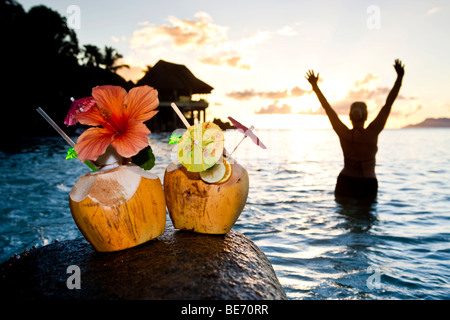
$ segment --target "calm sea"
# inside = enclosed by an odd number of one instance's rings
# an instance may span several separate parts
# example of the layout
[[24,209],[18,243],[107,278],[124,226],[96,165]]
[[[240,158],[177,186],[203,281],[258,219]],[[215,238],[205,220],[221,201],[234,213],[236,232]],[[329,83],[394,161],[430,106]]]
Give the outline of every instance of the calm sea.
[[[343,162],[338,139],[332,130],[259,130],[258,135],[269,148],[263,151],[249,140],[244,141],[233,156],[249,170],[250,188],[247,204],[234,228],[254,241],[267,255],[289,299],[450,299],[450,129],[399,129],[383,131],[380,136],[376,170],[379,182],[379,193],[377,202],[369,206],[341,205],[335,202],[333,194],[336,179]],[[41,246],[60,240],[82,237],[71,217],[68,203],[68,194],[78,178],[89,170],[77,160],[65,160],[67,145],[60,137],[32,139],[16,152],[0,152],[0,261],[7,260],[10,256],[34,245]],[[170,134],[150,134],[157,163],[152,171],[162,179],[165,167],[171,162],[172,148],[167,144]],[[230,152],[241,138],[240,132],[226,132],[226,147]]]

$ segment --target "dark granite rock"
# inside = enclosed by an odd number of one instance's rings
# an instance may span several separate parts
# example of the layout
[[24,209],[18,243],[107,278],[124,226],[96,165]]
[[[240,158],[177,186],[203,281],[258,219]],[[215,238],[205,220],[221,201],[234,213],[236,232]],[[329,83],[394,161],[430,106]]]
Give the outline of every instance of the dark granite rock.
[[[140,299],[163,300],[206,299],[225,300],[286,299],[286,295],[265,255],[252,241],[242,234],[233,230],[225,235],[207,235],[175,230],[169,225],[165,233],[158,238],[137,247],[118,252],[106,253],[99,253],[84,239],[62,241],[33,250],[12,258],[0,265],[0,290],[3,298],[36,299]],[[67,282],[74,283],[69,277],[76,275],[67,270],[72,264],[79,267],[80,289],[68,289]]]

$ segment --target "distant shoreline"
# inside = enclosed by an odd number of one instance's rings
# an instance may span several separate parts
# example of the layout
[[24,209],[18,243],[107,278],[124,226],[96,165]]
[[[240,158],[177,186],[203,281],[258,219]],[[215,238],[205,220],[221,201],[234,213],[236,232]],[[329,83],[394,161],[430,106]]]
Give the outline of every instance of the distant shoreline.
[[416,124],[412,124],[404,127],[402,128],[450,128],[450,118],[428,118],[426,119],[420,123]]

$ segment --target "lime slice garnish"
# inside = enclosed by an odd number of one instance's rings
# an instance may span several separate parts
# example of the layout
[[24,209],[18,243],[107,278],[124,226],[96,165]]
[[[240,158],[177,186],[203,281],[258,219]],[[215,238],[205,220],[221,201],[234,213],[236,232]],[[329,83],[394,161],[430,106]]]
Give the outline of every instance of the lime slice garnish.
[[223,162],[221,163],[217,163],[211,168],[207,170],[203,171],[199,173],[202,180],[208,183],[215,183],[220,184],[225,182],[229,180],[232,174],[232,166],[229,161],[225,158],[223,158]]
[[203,171],[199,173],[202,180],[209,183],[215,183],[221,180],[224,176],[226,172],[226,168],[224,164],[222,163],[217,163],[211,168],[207,170]]

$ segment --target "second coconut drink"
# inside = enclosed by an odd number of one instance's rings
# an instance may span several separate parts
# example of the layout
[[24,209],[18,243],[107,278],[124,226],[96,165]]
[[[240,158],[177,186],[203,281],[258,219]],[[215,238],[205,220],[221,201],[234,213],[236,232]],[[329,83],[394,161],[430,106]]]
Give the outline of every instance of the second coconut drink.
[[244,208],[247,200],[249,189],[249,178],[247,170],[228,155],[227,157],[224,147],[224,135],[221,129],[215,124],[211,122],[204,122],[190,126],[185,120],[175,104],[171,105],[186,125],[187,129],[177,142],[177,159],[166,168],[164,175],[164,191],[167,208],[173,224],[176,229],[185,230],[207,234],[226,234],[231,230]]

